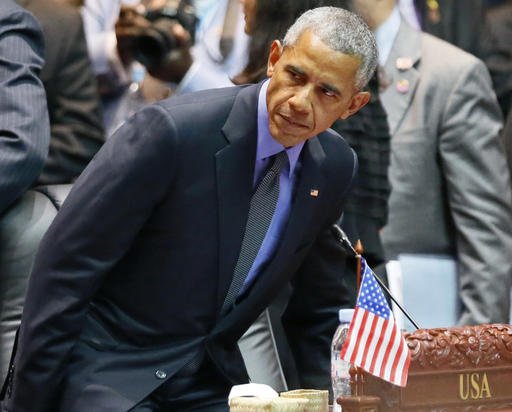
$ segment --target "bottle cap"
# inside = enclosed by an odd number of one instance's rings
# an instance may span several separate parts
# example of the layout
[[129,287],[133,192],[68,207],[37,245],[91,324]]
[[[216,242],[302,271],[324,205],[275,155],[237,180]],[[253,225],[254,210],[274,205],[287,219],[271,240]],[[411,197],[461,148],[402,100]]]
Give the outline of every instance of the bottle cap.
[[350,323],[352,319],[354,313],[354,309],[340,309],[339,312],[339,319],[340,323]]

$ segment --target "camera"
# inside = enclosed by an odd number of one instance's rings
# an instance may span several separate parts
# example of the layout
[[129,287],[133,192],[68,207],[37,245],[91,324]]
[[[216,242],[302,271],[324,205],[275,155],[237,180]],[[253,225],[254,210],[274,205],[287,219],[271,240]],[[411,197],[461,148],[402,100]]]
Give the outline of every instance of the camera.
[[152,68],[157,66],[164,61],[167,55],[174,49],[178,47],[178,43],[171,31],[172,26],[179,22],[189,33],[192,40],[194,39],[197,20],[194,7],[190,4],[190,0],[172,1],[168,0],[163,8],[148,10],[142,16],[152,23],[148,28],[144,29],[135,39],[134,44],[133,55],[135,59],[148,68]]

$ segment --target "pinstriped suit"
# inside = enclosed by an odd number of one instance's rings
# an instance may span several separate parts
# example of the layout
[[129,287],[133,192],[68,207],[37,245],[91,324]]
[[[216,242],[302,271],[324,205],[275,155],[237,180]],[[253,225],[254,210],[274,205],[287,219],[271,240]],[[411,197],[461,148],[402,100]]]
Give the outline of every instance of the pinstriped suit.
[[9,0],[1,0],[0,5],[0,214],[15,200],[23,194],[38,177],[47,154],[50,137],[45,92],[38,76],[43,64],[43,44],[39,26],[34,18],[27,12]]

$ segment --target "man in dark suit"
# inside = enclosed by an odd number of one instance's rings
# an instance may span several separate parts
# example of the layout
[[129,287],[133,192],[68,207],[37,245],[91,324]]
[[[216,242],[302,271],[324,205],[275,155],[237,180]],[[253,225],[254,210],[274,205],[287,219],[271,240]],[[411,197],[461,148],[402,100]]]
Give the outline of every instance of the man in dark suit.
[[[41,245],[30,281],[16,355],[7,380],[5,408],[14,411],[124,411],[129,410],[226,411],[229,386],[247,382],[248,377],[236,342],[288,281],[295,287],[283,320],[298,367],[308,383],[329,381],[329,343],[337,323],[337,310],[343,302],[343,254],[329,229],[339,216],[356,171],[356,156],[342,138],[327,128],[338,118],[345,119],[369,102],[369,92],[361,92],[376,66],[376,42],[363,20],[351,13],[337,8],[321,8],[305,13],[289,30],[283,42],[273,41],[268,64],[269,80],[261,84],[206,91],[170,99],[142,109],[114,134],[79,178]],[[276,204],[268,229],[260,225],[270,214],[267,202]],[[248,257],[261,233],[265,236],[254,256]]]
[[42,27],[45,43],[45,63],[40,75],[46,91],[50,118],[51,136],[49,154],[38,180],[42,184],[54,184],[71,183],[77,178],[104,142],[104,137],[97,86],[88,55],[81,17],[78,11],[71,6],[51,0],[16,0],[19,4],[35,15]]
[[27,190],[38,177],[48,152],[49,135],[48,117],[44,89],[38,76],[43,64],[43,47],[42,36],[39,26],[33,16],[16,5],[10,0],[0,2],[0,214]]

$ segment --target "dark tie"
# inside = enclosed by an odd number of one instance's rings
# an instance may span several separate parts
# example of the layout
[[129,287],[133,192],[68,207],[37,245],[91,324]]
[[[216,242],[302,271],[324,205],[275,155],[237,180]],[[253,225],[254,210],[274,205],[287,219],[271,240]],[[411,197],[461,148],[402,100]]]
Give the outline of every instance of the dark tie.
[[230,286],[223,305],[223,311],[225,311],[234,303],[258,253],[271,222],[277,204],[279,192],[279,178],[282,168],[286,165],[288,160],[286,152],[283,151],[274,156],[273,162],[259,183],[251,199],[245,231],[239,256],[234,271],[232,282]]

